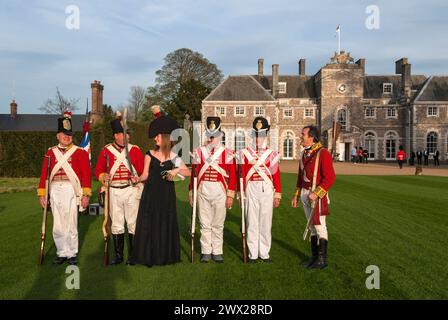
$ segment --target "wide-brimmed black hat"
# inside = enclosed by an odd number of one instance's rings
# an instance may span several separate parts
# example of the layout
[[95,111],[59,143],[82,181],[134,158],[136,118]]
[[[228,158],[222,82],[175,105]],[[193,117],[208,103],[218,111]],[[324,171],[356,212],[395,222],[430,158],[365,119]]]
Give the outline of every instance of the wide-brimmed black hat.
[[64,116],[62,118],[58,118],[58,129],[57,133],[63,132],[65,135],[72,136],[73,134],[71,116],[71,112],[64,112]]
[[222,133],[220,129],[221,129],[221,120],[219,117],[213,116],[215,117],[207,117],[206,120],[206,136],[209,137],[213,137],[221,135]]
[[253,122],[253,129],[256,134],[265,133],[269,132],[270,126],[267,119],[263,117],[259,116],[260,117],[256,117]]

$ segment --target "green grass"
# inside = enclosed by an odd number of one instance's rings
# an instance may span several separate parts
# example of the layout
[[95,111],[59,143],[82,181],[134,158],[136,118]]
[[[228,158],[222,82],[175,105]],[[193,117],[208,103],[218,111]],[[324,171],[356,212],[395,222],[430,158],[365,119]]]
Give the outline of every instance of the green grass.
[[28,191],[32,191],[37,189],[37,185],[40,179],[36,178],[0,178],[0,194],[3,193],[8,193]]
[[[81,271],[81,290],[68,290],[65,286],[65,266],[52,266],[51,261],[56,254],[50,231],[47,243],[47,258],[42,268],[37,266],[41,212],[34,192],[0,194],[0,299],[448,299],[447,283],[448,257],[446,245],[448,226],[448,179],[442,177],[388,176],[339,176],[331,194],[331,215],[328,220],[329,230],[329,268],[322,271],[309,271],[297,265],[309,254],[309,244],[301,239],[305,221],[302,209],[290,209],[289,199],[294,190],[295,175],[286,174],[281,177],[285,195],[280,208],[275,211],[273,223],[272,264],[242,265],[241,252],[239,207],[235,205],[225,221],[225,264],[190,264],[189,259],[189,238],[187,229],[190,213],[185,182],[177,184],[179,226],[181,231],[182,263],[172,266],[147,268],[143,266],[128,267],[124,266],[102,268],[102,250],[101,217],[81,216],[79,220],[80,240],[79,266]],[[381,271],[381,290],[366,290],[366,268],[370,265],[377,265]],[[197,240],[196,255],[198,259],[199,244]]]

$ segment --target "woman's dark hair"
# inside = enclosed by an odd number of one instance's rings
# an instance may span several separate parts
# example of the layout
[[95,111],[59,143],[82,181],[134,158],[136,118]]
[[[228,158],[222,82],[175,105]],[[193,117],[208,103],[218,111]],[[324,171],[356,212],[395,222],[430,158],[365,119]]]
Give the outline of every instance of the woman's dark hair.
[[316,143],[319,142],[320,138],[320,134],[319,129],[315,126],[306,126],[302,129],[309,129],[308,135],[311,137],[313,137],[313,141]]
[[399,147],[399,150],[403,150],[403,146],[401,144]]

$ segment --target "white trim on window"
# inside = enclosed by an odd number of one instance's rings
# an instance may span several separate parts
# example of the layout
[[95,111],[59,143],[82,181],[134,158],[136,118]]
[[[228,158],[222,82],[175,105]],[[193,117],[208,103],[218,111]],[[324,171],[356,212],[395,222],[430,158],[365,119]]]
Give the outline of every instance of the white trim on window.
[[439,117],[439,110],[438,106],[428,106],[427,109],[427,117]]
[[278,86],[279,94],[286,94],[287,92],[287,82],[278,82]]
[[[283,133],[281,141],[282,159],[287,160],[293,160],[295,156],[295,135],[293,131],[289,130],[288,130]],[[284,148],[286,147],[287,149]]]
[[383,94],[392,94],[393,92],[393,84],[391,83],[383,83]]
[[364,111],[364,118],[367,119],[376,119],[376,109],[375,107],[367,106]]
[[283,118],[289,119],[294,118],[294,112],[293,108],[284,108],[283,111]]
[[225,117],[226,115],[226,107],[224,106],[216,106],[215,109],[215,115],[221,117]]
[[305,108],[304,111],[304,119],[310,118],[314,119],[315,117],[315,108]]
[[398,118],[398,111],[396,107],[388,107],[386,110],[386,119],[394,118]]
[[[234,116],[237,117],[245,117],[246,115],[246,107],[244,106],[235,106],[234,109]],[[242,109],[242,114],[241,112]],[[238,109],[238,113],[237,111]]]
[[[262,106],[255,106],[254,109],[254,114],[255,118],[257,116],[263,116],[264,118],[265,114],[265,108]],[[259,111],[261,110],[262,112],[260,113]]]

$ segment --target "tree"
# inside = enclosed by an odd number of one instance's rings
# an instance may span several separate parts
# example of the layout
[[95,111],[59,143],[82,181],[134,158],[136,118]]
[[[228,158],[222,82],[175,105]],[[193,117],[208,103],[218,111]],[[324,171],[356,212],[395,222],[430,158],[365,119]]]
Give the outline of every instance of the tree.
[[77,104],[80,99],[70,98],[65,98],[60,91],[58,87],[56,87],[56,94],[53,99],[49,98],[44,103],[39,109],[40,110],[48,114],[58,114],[62,115],[65,111],[75,112],[78,108]]
[[132,86],[130,90],[129,109],[129,117],[135,121],[136,121],[140,120],[141,114],[143,110],[145,104],[146,92],[145,88],[140,86]]
[[[212,63],[201,54],[186,48],[182,48],[168,54],[164,59],[164,64],[160,70],[156,71],[156,85],[152,87],[148,88],[146,107],[150,104],[160,104],[162,108],[172,114],[179,121],[183,120],[185,110],[188,110],[193,120],[199,119],[201,104],[196,101],[194,105],[190,105],[196,95],[201,102],[204,97],[204,92],[209,92],[217,86],[223,79],[223,75],[216,65]],[[182,108],[176,111],[176,106]]]

